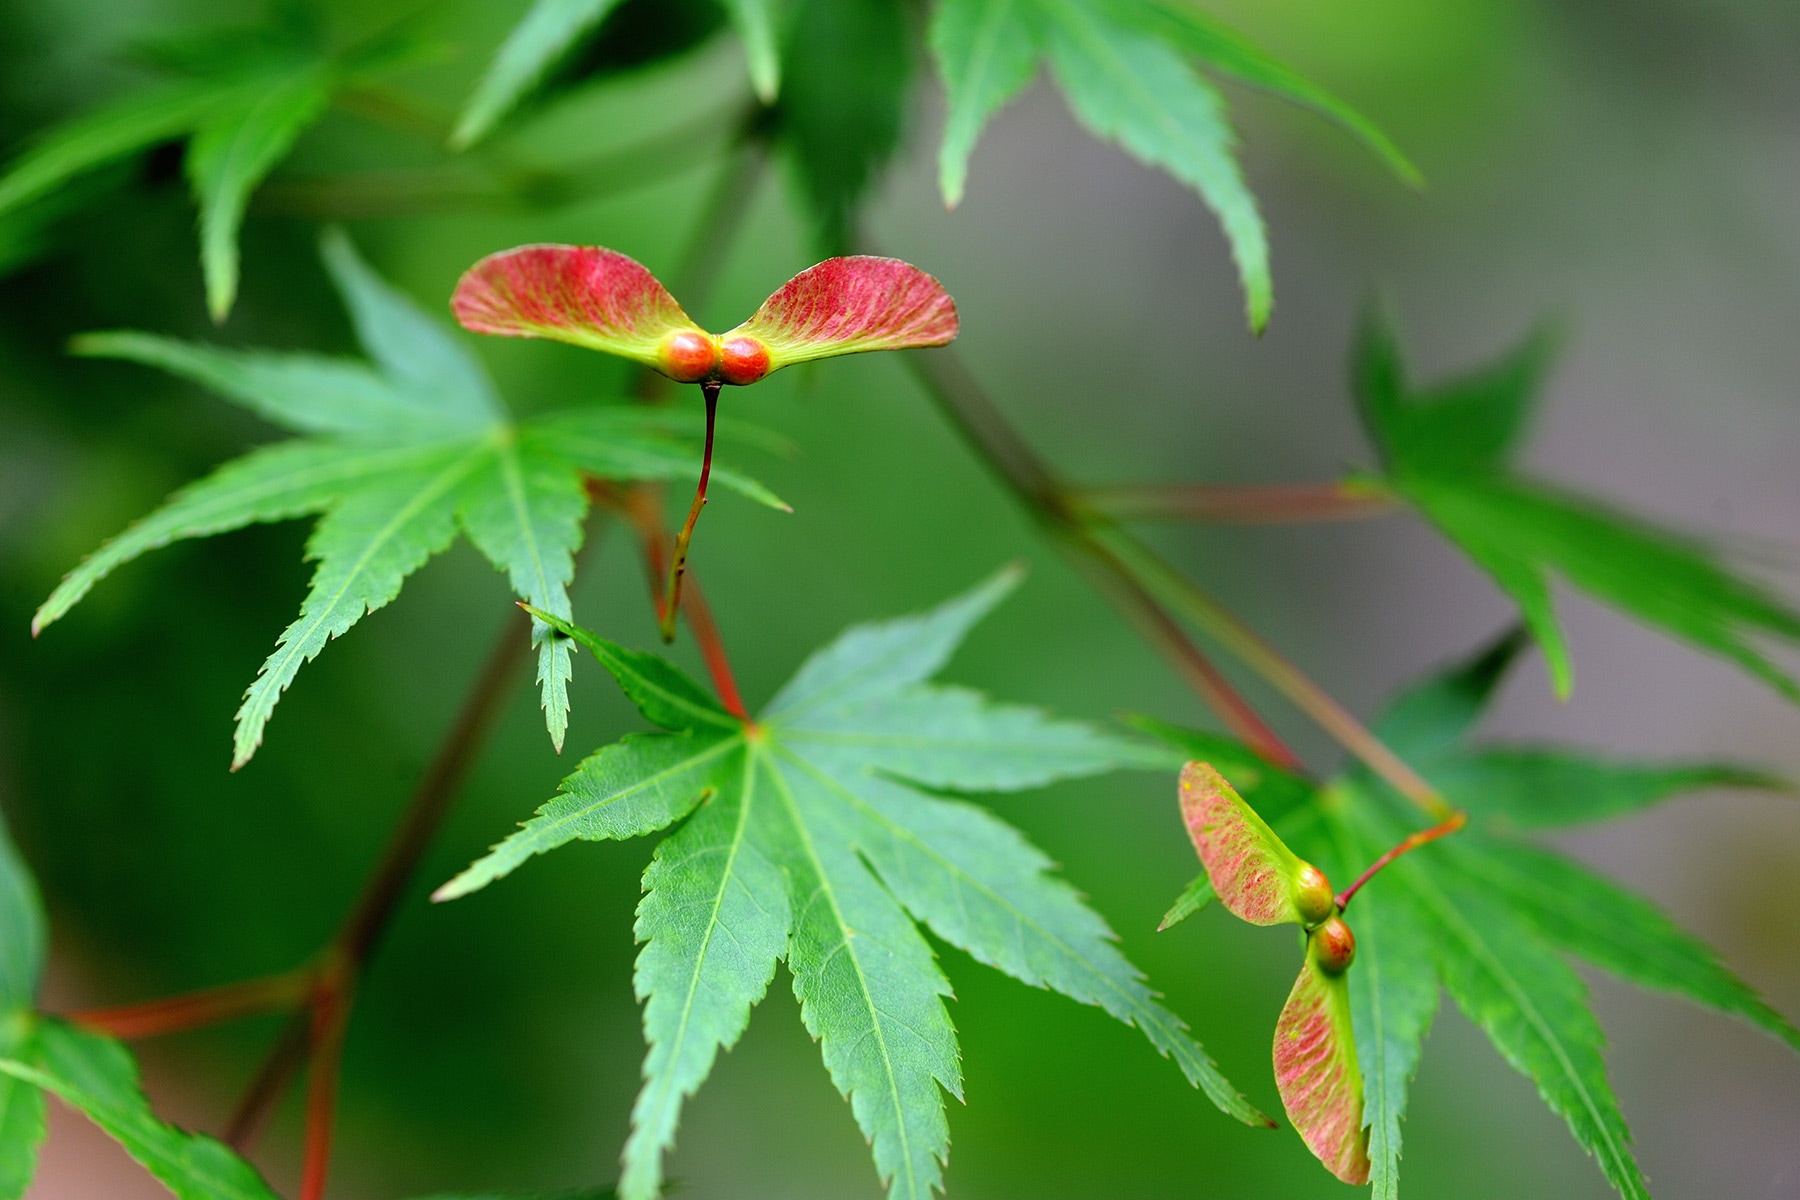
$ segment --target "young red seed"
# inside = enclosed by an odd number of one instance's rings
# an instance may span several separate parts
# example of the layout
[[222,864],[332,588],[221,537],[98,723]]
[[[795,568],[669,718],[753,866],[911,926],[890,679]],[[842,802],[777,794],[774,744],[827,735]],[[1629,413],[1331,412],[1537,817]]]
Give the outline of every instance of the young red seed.
[[712,376],[718,364],[718,356],[713,340],[702,333],[686,331],[669,335],[659,347],[658,355],[662,372],[678,382],[687,383],[699,382]]
[[1355,957],[1355,939],[1349,927],[1340,916],[1333,916],[1312,932],[1309,941],[1309,949],[1322,972],[1333,976],[1341,974],[1348,969]]
[[753,384],[768,374],[770,366],[770,352],[761,340],[748,336],[740,336],[723,343],[720,360],[720,376],[725,383],[739,386]]
[[1294,900],[1305,927],[1310,929],[1334,915],[1336,908],[1333,890],[1325,874],[1317,867],[1309,863],[1303,863],[1294,880],[1293,887]]

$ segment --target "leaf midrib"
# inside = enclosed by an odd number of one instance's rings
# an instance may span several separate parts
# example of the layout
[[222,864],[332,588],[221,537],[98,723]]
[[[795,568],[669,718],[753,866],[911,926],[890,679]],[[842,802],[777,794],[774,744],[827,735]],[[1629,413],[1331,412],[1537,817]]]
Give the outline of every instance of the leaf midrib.
[[[812,834],[785,778],[774,762],[762,761],[783,800],[793,822],[800,843],[813,869],[818,886],[830,906],[840,938],[839,948],[846,953],[855,967],[858,984],[869,1013],[870,1029],[878,1044],[895,1116],[895,1126],[901,1149],[901,1170],[905,1174],[908,1196],[918,1196],[917,1183],[910,1143],[909,1124],[899,1093],[897,1072],[881,1020],[882,1013],[874,1000],[860,956],[852,945],[853,931],[845,920],[829,876],[817,851]],[[749,757],[761,761],[771,752],[753,743]],[[795,928],[799,926],[802,913],[795,913]]]
[[[1430,905],[1440,922],[1455,935],[1488,970],[1552,1051],[1565,1076],[1572,1084],[1606,1148],[1607,1154],[1623,1177],[1616,1184],[1637,1177],[1634,1161],[1617,1143],[1606,1119],[1568,1055],[1560,1038],[1503,961],[1462,917],[1456,908],[1419,869],[1414,869],[1409,876],[1413,891]],[[1633,1187],[1637,1194],[1646,1195],[1640,1185]]]

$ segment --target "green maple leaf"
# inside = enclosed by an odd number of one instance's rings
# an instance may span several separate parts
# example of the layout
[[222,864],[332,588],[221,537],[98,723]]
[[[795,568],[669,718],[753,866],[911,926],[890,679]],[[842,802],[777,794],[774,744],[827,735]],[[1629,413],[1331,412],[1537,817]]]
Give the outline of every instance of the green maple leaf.
[[[451,138],[453,148],[468,148],[485,137],[545,80],[554,67],[601,28],[606,18],[619,6],[620,0],[537,0],[506,37],[462,110]],[[774,0],[721,0],[743,43],[754,91],[765,104],[774,101],[781,84],[781,66],[777,50],[777,6]]]
[[1384,475],[1356,482],[1404,500],[1453,541],[1517,603],[1531,632],[1542,647],[1557,694],[1568,695],[1574,670],[1551,594],[1555,576],[1643,620],[1746,669],[1798,703],[1800,686],[1758,648],[1755,638],[1800,643],[1800,614],[1767,587],[1734,573],[1714,548],[1524,476],[1508,461],[1522,437],[1551,357],[1551,338],[1541,332],[1483,371],[1423,390],[1408,384],[1394,333],[1378,312],[1365,323],[1352,376],[1363,421],[1382,458]]
[[[1621,815],[1703,786],[1786,787],[1766,773],[1722,763],[1627,764],[1560,747],[1467,745],[1465,739],[1524,642],[1517,632],[1396,700],[1375,728],[1379,736],[1471,815],[1469,828],[1396,860],[1358,892],[1346,916],[1356,930],[1357,956],[1347,975],[1361,1071],[1374,1193],[1380,1200],[1396,1197],[1406,1095],[1442,988],[1514,1067],[1526,1075],[1623,1197],[1648,1196],[1604,1067],[1604,1037],[1569,955],[1623,979],[1740,1018],[1800,1051],[1800,1032],[1730,972],[1714,952],[1685,932],[1651,903],[1522,834]],[[1361,768],[1295,802],[1289,777],[1262,766],[1286,786],[1244,789],[1252,802],[1276,801],[1266,816],[1279,836],[1341,881],[1349,879],[1418,825],[1416,811]],[[1176,909],[1186,916],[1213,898],[1191,887]],[[1170,741],[1185,753],[1204,752],[1191,735],[1169,730]]]
[[216,322],[225,320],[236,296],[239,276],[237,237],[252,192],[327,109],[335,94],[391,67],[411,49],[385,40],[331,54],[305,31],[284,31],[282,36],[231,31],[191,37],[152,56],[175,76],[126,95],[91,112],[39,133],[0,176],[0,244],[35,237],[39,226],[54,218],[59,198],[110,165],[141,156],[162,143],[185,140],[184,169],[200,214],[201,257],[208,309]]
[[[516,421],[507,414],[482,366],[449,329],[427,316],[365,266],[341,232],[325,235],[322,251],[370,361],[292,353],[228,350],[131,332],[86,335],[76,341],[76,352],[151,364],[199,383],[302,436],[256,449],[176,493],[166,504],[104,545],[67,576],[35,615],[34,632],[59,618],[108,573],[146,551],[179,539],[212,535],[260,522],[320,515],[306,554],[318,564],[298,619],[284,631],[238,711],[232,766],[242,766],[256,750],[276,703],[302,666],[364,615],[394,599],[406,577],[462,533],[505,575],[518,596],[559,618],[570,614],[567,590],[587,508],[584,475],[623,480],[693,479],[699,457],[690,440],[669,433],[688,425],[667,415],[600,406]],[[567,721],[571,647],[540,622],[534,628],[546,725],[559,751]],[[714,478],[766,504],[781,507],[780,501],[742,475],[715,469]]]
[[1263,329],[1273,305],[1267,230],[1236,158],[1236,141],[1221,93],[1189,63],[1194,58],[1217,71],[1324,114],[1360,138],[1408,183],[1419,183],[1417,170],[1369,120],[1181,0],[939,0],[929,37],[946,91],[948,112],[939,157],[940,186],[947,206],[959,203],[965,191],[970,156],[986,122],[1033,80],[1041,60],[1049,65],[1077,118],[1092,132],[1193,188],[1220,219],[1236,261],[1252,329]]
[[45,919],[34,882],[0,822],[0,1200],[20,1200],[31,1181],[45,1131],[45,1093],[82,1112],[181,1200],[277,1200],[253,1168],[220,1142],[177,1129],[155,1118],[138,1084],[136,1065],[123,1045],[34,1011],[35,997],[42,977],[46,944]]
[[559,621],[555,625],[590,648],[648,720],[667,732],[632,735],[595,753],[521,829],[438,891],[439,900],[465,895],[512,871],[527,859],[572,841],[636,837],[681,822],[658,846],[646,874],[635,934],[644,945],[635,970],[649,1048],[620,1190],[627,1200],[655,1197],[682,1105],[740,1034],[783,959],[832,1079],[850,1102],[892,1196],[926,1200],[939,1186],[948,1143],[943,1094],[962,1090],[957,1043],[943,1000],[950,990],[917,926],[1024,981],[1100,1007],[1139,1029],[1221,1108],[1249,1124],[1266,1121],[1232,1087],[1116,948],[1109,930],[1018,833],[981,807],[919,790],[1007,791],[1166,759],[1161,751],[955,688],[928,684],[968,631],[1017,581],[1010,571],[926,614],[852,629],[810,658],[753,723],[735,718],[663,659],[625,649]]

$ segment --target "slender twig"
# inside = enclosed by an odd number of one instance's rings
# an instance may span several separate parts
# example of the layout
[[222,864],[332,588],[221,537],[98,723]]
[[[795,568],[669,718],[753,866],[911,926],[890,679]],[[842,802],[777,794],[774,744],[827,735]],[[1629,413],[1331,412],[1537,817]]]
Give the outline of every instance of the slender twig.
[[248,1017],[291,1010],[305,998],[314,980],[314,971],[305,967],[262,978],[247,980],[136,1004],[84,1010],[69,1014],[70,1021],[110,1036],[128,1040],[164,1035]]
[[246,1153],[260,1135],[280,1098],[306,1061],[312,1017],[310,1008],[304,1008],[292,1015],[233,1111],[224,1128],[223,1139],[240,1153]]
[[1193,622],[1262,676],[1345,747],[1425,812],[1442,821],[1455,811],[1436,790],[1319,685],[1275,649],[1231,611],[1138,540],[1115,528],[1097,528],[1095,533],[1117,552],[1122,561],[1170,606]]
[[[668,540],[660,519],[660,502],[655,490],[643,484],[621,489],[608,485],[602,488],[589,488],[597,503],[604,504],[624,517],[639,538],[651,602],[660,620],[666,610],[664,589],[669,551]],[[733,715],[748,722],[751,718],[743,701],[719,631],[699,580],[689,569],[680,609],[692,632],[722,705]]]
[[[382,856],[336,935],[313,969],[316,984],[305,1011],[298,1014],[271,1051],[227,1125],[227,1140],[241,1148],[251,1142],[301,1066],[310,1062],[311,1078],[335,1077],[337,1064],[320,1057],[321,1048],[333,1056],[342,1039],[321,1041],[317,1034],[321,1012],[330,1010],[338,1021],[348,1022],[351,989],[382,935],[404,890],[449,807],[511,690],[510,685],[526,658],[530,643],[525,617],[507,623],[414,794]],[[318,1109],[309,1098],[308,1163],[319,1136],[328,1148],[329,1134],[318,1135],[310,1128]]]
[[705,425],[703,457],[694,497],[685,521],[675,537],[670,559],[666,598],[661,605],[660,632],[664,643],[673,643],[681,602],[682,586],[690,542],[699,517],[707,501],[707,492],[714,447],[717,403],[722,384],[714,380],[701,383],[705,407]]
[[1133,484],[1080,487],[1070,499],[1077,507],[1121,520],[1154,520],[1238,524],[1344,521],[1384,516],[1401,510],[1392,497],[1355,479],[1313,484],[1234,486],[1187,484]]
[[346,970],[342,979],[329,989],[324,989],[313,1007],[308,1042],[309,1076],[307,1094],[302,1179],[299,1200],[323,1200],[328,1172],[342,1050],[355,984],[354,971]]
[[1067,502],[1063,486],[989,399],[974,377],[951,351],[940,349],[908,355],[909,362],[939,407],[1041,525],[1045,526],[1107,599],[1147,638],[1235,736],[1272,762],[1294,769],[1301,765],[1298,758],[1146,590],[1093,533],[1093,521],[1083,519]]
[[1391,862],[1410,851],[1461,829],[1467,823],[1467,814],[1458,810],[1436,826],[1411,834],[1378,858],[1353,882],[1334,899],[1339,910],[1345,909],[1358,890]]

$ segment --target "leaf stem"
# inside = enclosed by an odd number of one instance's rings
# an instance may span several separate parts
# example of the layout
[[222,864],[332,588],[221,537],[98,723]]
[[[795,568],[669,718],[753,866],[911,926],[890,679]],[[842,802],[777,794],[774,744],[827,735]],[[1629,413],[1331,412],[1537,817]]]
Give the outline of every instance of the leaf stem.
[[128,1040],[159,1036],[270,1013],[289,1011],[305,999],[316,977],[311,967],[302,967],[271,976],[238,982],[141,1003],[78,1011],[67,1015],[72,1022],[112,1037]]
[[1457,810],[1436,826],[1411,834],[1378,858],[1353,882],[1334,899],[1339,910],[1345,909],[1358,890],[1390,863],[1410,851],[1452,833],[1464,827],[1467,822],[1467,813]]
[[1383,743],[1333,697],[1210,594],[1184,576],[1143,543],[1115,527],[1100,531],[1104,539],[1153,591],[1264,678],[1338,742],[1428,814],[1442,821],[1455,811],[1435,789]]
[[1079,508],[1119,520],[1152,520],[1234,524],[1256,524],[1355,520],[1384,516],[1400,511],[1400,507],[1390,496],[1358,479],[1322,483],[1243,486],[1188,484],[1132,484],[1083,487],[1075,490],[1070,501]]
[[[667,570],[668,538],[661,525],[658,489],[650,485],[639,484],[620,489],[596,480],[590,482],[590,495],[624,517],[638,536],[645,563],[647,582],[654,610],[660,616],[665,610],[663,585]],[[698,579],[689,571],[682,601],[682,615],[686,618],[723,706],[733,715],[747,722],[751,719],[743,701],[719,631]]]
[[1302,762],[1182,630],[1169,613],[1095,533],[1097,518],[1084,519],[1068,502],[1066,490],[1002,414],[956,355],[946,348],[906,355],[909,364],[943,413],[1094,586],[1165,659],[1236,737],[1273,763],[1299,770]]
[[324,1017],[340,1026],[348,1022],[355,982],[379,942],[404,891],[482,747],[530,652],[529,620],[522,615],[507,622],[412,797],[383,854],[331,943],[307,970],[315,985],[265,1060],[228,1124],[226,1139],[241,1150],[253,1140],[300,1067],[310,1062],[306,1179],[316,1170],[321,1188],[330,1130],[317,1135],[311,1127],[316,1111],[329,1120],[332,1104],[319,1098],[326,1079],[333,1095],[343,1029],[330,1036]]
[[681,603],[682,587],[690,541],[705,502],[714,448],[717,403],[722,384],[716,381],[708,381],[701,384],[705,406],[705,431],[702,463],[694,498],[686,519],[676,536],[670,559],[666,598],[660,606],[660,633],[665,644],[673,642]]

